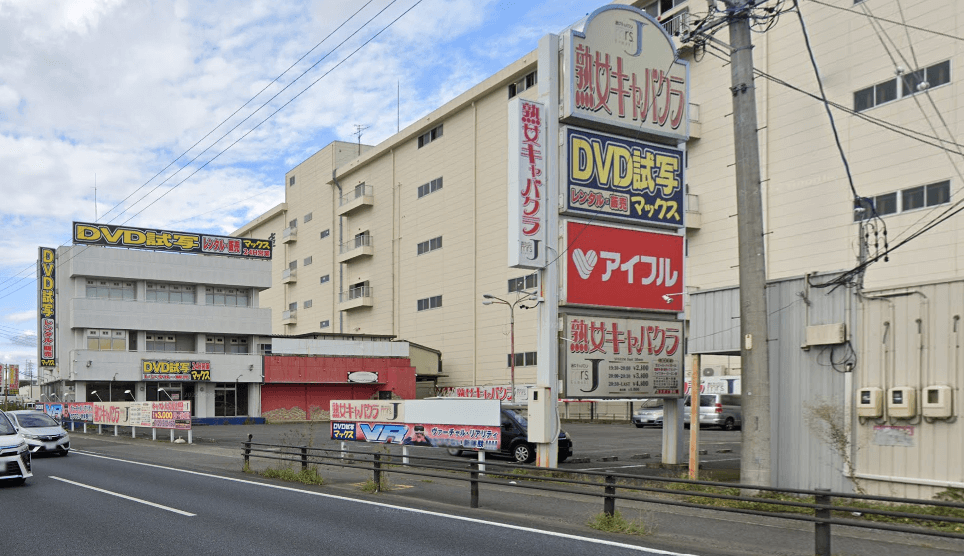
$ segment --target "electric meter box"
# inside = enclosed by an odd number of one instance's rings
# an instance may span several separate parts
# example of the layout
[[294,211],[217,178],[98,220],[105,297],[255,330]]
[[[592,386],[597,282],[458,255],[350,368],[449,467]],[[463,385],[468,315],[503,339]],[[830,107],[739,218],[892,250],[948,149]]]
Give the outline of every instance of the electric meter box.
[[923,416],[933,418],[948,418],[952,416],[953,409],[952,398],[952,390],[950,386],[942,385],[938,386],[929,386],[924,389],[921,402]]
[[881,388],[875,387],[866,387],[858,390],[857,399],[857,413],[859,417],[878,418],[882,417],[883,413],[883,392]]
[[887,393],[887,412],[889,417],[906,419],[915,417],[917,413],[916,402],[916,388],[906,386],[890,388]]
[[555,423],[553,402],[550,398],[551,389],[546,386],[529,387],[528,396],[528,441],[535,443],[550,443],[552,439],[552,432]]

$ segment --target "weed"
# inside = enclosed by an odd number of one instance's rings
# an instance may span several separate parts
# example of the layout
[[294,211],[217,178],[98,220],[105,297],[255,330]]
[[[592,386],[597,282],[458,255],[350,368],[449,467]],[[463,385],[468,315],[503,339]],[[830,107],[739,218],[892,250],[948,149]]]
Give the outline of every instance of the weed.
[[834,452],[842,459],[845,468],[844,473],[852,482],[856,491],[860,494],[866,494],[865,490],[859,482],[856,476],[856,467],[852,456],[851,429],[845,417],[841,405],[826,401],[810,403],[805,403],[806,410],[804,418],[810,430]]
[[594,529],[606,532],[627,534],[641,536],[646,536],[654,533],[653,528],[638,520],[628,521],[624,518],[620,512],[616,511],[611,516],[605,513],[601,513],[594,516],[588,521],[587,525]]
[[390,485],[387,479],[383,476],[381,480],[381,484],[378,485],[371,479],[368,480],[360,487],[363,492],[370,493],[376,493],[382,491],[388,491],[392,490]]
[[324,485],[324,479],[318,474],[317,469],[308,467],[308,469],[302,469],[297,472],[290,468],[280,468],[282,469],[268,468],[261,472],[261,475],[267,478],[274,478],[289,482],[297,482],[310,485]]

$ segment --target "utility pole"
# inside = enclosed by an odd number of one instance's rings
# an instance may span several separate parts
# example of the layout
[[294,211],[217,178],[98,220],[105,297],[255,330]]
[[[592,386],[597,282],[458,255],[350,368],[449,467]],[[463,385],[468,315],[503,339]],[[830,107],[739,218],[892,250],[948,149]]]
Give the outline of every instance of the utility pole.
[[[771,487],[771,430],[767,324],[766,274],[755,91],[749,13],[752,7],[747,0],[725,0],[728,10],[733,109],[739,257],[740,301],[740,318],[743,341],[741,348],[743,382],[742,399],[744,419],[742,435],[741,483]],[[694,391],[694,400],[700,399]]]

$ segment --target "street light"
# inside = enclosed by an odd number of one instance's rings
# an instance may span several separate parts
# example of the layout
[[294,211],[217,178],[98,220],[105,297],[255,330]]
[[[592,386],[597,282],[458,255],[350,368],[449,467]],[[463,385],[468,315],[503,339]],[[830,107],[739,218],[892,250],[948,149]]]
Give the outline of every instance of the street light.
[[[490,305],[494,303],[503,304],[509,307],[510,311],[510,375],[511,401],[515,403],[515,359],[514,336],[514,307],[522,301],[531,300],[538,302],[542,300],[534,293],[523,291],[527,296],[518,298],[515,302],[509,302],[505,300],[489,294],[483,294],[484,301],[481,303],[484,305]],[[528,309],[532,307],[520,306],[524,308]]]
[[136,401],[136,399],[132,393],[131,390],[126,390],[125,389],[124,394],[130,395],[133,401]]
[[97,397],[100,402],[103,402],[102,398],[98,395],[97,391],[91,391],[91,395],[93,395]]
[[[63,403],[60,399],[58,395],[55,393],[53,393],[49,395],[51,396],[55,397],[57,402],[59,403]],[[49,396],[48,395],[48,400],[49,398]]]
[[158,392],[162,392],[170,399],[168,400],[174,401],[170,394],[163,388],[158,387]]

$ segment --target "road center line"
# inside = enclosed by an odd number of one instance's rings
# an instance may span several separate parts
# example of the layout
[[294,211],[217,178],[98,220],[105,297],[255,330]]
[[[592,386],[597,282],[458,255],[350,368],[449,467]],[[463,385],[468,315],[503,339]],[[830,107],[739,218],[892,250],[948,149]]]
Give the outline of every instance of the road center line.
[[182,515],[193,517],[197,514],[191,513],[133,497],[110,491],[89,485],[53,476],[49,478],[56,480],[113,496],[129,500]]

